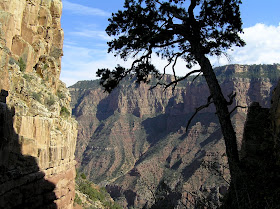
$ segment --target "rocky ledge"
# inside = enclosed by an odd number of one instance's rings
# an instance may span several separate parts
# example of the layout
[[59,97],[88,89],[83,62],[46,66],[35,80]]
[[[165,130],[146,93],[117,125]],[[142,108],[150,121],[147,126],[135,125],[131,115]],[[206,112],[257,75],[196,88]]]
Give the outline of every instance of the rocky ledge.
[[1,91],[0,104],[0,208],[63,208],[72,209],[75,193],[75,163],[74,156],[77,132],[77,122],[71,118],[70,95],[64,83],[59,80],[61,65],[63,38],[63,31],[60,25],[60,20],[62,9],[62,4],[60,0],[5,0],[0,2],[0,87]]

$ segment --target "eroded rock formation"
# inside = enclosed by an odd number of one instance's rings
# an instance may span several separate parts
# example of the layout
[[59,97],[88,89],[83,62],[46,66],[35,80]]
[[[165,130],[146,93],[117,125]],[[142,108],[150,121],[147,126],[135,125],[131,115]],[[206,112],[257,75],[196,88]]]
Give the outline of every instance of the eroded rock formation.
[[75,194],[75,163],[74,156],[77,132],[75,120],[71,118],[70,95],[64,83],[59,80],[63,40],[63,31],[60,25],[60,20],[62,9],[62,4],[60,0],[5,0],[0,2],[0,87],[1,91],[0,112],[0,186],[0,208],[72,208]]
[[[108,96],[98,85],[98,81],[81,81],[70,88],[73,100],[74,114],[79,122],[77,148],[76,154],[80,169],[96,182],[105,185],[115,199],[125,207],[134,206],[139,207],[154,202],[151,190],[155,192],[161,180],[168,183],[171,189],[182,193],[181,206],[199,204],[208,198],[215,200],[213,204],[219,203],[219,197],[225,193],[228,187],[229,175],[223,140],[215,113],[215,107],[211,106],[198,114],[192,122],[188,133],[185,133],[185,126],[196,108],[206,103],[209,92],[205,83],[202,78],[192,83],[192,79],[179,84],[173,93],[171,88],[164,91],[161,87],[149,90],[154,81],[150,85],[143,84],[139,85],[131,81],[126,80]],[[263,107],[269,107],[271,95],[279,77],[280,65],[230,65],[223,67],[217,68],[216,73],[225,95],[229,95],[232,91],[237,94],[233,104],[230,108],[234,109],[234,105],[248,106],[255,101],[259,102]],[[237,134],[239,148],[241,148],[244,124],[246,119],[247,109],[239,108],[232,114],[232,120]],[[170,81],[173,77],[166,76],[166,82]]]

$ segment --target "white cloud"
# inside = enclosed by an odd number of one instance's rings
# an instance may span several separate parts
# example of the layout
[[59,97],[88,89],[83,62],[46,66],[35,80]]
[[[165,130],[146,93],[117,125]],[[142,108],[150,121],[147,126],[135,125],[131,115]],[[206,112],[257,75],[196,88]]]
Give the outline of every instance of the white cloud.
[[233,49],[226,51],[231,61],[229,61],[224,57],[220,57],[220,64],[217,59],[211,59],[214,65],[237,64],[267,64],[280,63],[280,26],[269,26],[259,23],[254,26],[244,29],[244,34],[241,34],[241,38],[245,40],[246,46],[240,48],[238,47],[233,47]]
[[110,41],[111,39],[106,33],[105,31],[91,30],[86,29],[84,30],[83,30],[75,32],[70,32],[69,34],[71,35],[83,37],[95,39],[99,39],[107,41]]
[[89,7],[74,3],[72,3],[66,0],[63,0],[63,8],[65,11],[69,11],[73,14],[82,15],[101,16],[109,17],[111,14],[103,10],[96,8]]
[[[247,45],[241,48],[237,47],[233,47],[233,49],[227,51],[230,61],[223,56],[219,58],[210,57],[210,60],[214,67],[229,64],[267,64],[280,63],[280,26],[267,26],[263,24],[256,24],[255,26],[248,28],[244,28],[244,34],[240,35],[245,41]],[[119,58],[114,57],[112,54],[107,54],[106,47],[101,49],[96,50],[68,45],[64,45],[64,55],[62,62],[62,73],[61,78],[68,86],[73,84],[79,80],[84,80],[95,79],[95,73],[98,68],[108,68],[113,69],[118,64],[128,67],[132,64],[132,59],[125,62]],[[177,75],[184,76],[187,71],[184,61],[178,60],[177,70]],[[152,55],[153,61],[157,68],[162,69],[166,62],[158,57]],[[167,73],[172,73],[172,69],[168,68]],[[198,67],[194,68],[198,70]]]

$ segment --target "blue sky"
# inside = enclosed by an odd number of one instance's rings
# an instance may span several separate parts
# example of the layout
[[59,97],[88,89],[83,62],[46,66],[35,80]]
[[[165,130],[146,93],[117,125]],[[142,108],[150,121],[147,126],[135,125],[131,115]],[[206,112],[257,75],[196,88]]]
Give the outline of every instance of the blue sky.
[[[104,31],[108,24],[108,18],[111,16],[112,12],[116,12],[122,8],[124,0],[62,0],[63,6],[63,12],[61,21],[64,32],[64,55],[62,59],[62,66],[61,79],[68,86],[73,84],[80,80],[89,80],[96,79],[95,73],[98,68],[114,68],[117,64],[121,64],[128,67],[132,60],[128,60],[125,64],[121,59],[115,57],[111,54],[107,54],[107,43],[110,39]],[[229,64],[265,64],[280,63],[280,0],[243,0],[241,7],[241,12],[243,23],[244,33],[241,37],[246,41],[247,45],[242,48],[234,48],[227,52],[228,57],[212,57],[211,61],[214,66]],[[186,73],[183,61],[178,63],[178,75],[183,75]],[[158,69],[166,63],[155,56],[154,60]]]

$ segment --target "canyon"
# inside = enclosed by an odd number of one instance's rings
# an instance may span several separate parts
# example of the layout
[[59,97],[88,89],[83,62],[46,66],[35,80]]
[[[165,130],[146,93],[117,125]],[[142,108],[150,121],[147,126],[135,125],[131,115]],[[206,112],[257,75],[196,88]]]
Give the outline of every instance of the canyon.
[[[207,103],[209,92],[203,77],[200,77],[194,81],[190,78],[179,83],[175,89],[169,88],[165,90],[161,87],[151,88],[158,82],[152,77],[150,84],[139,84],[132,80],[126,79],[110,94],[104,93],[104,89],[99,86],[99,81],[80,81],[69,88],[72,98],[73,113],[78,121],[78,134],[76,154],[79,170],[84,173],[94,182],[104,186],[114,199],[125,208],[150,206],[155,200],[154,194],[159,190],[161,185],[166,185],[174,194],[178,193],[182,195],[178,199],[180,207],[197,205],[206,200],[211,199],[211,207],[217,207],[220,203],[221,198],[227,191],[230,179],[223,139],[215,112],[214,106],[210,106],[197,114],[192,121],[187,132],[185,130],[188,121],[198,107]],[[239,151],[241,151],[244,125],[246,120],[248,108],[252,102],[257,102],[263,107],[270,107],[272,93],[277,83],[279,76],[280,65],[230,65],[216,68],[215,72],[220,82],[224,95],[228,95],[232,92],[236,93],[236,97],[229,110],[233,110],[236,105],[244,108],[237,108],[232,114],[232,121],[237,134]],[[166,75],[163,81],[167,83],[173,80],[172,76]]]
[[29,208],[61,208],[69,209],[73,208],[75,193],[75,175],[76,175],[74,154],[76,146],[77,128],[77,123],[71,116],[70,95],[64,83],[59,80],[61,68],[61,60],[64,34],[60,24],[63,3],[59,0],[5,0],[0,2],[0,87],[1,91],[0,112],[0,208]]
[[[92,81],[80,81],[68,88],[60,79],[61,62],[64,35],[60,21],[62,10],[62,0],[2,0],[0,4],[0,160],[0,208],[47,208],[74,209],[76,165],[79,171],[78,180],[81,185],[86,185],[101,191],[105,194],[107,203],[113,205],[112,198],[124,208],[149,208],[160,198],[169,198],[170,207],[175,204],[180,208],[191,208],[207,204],[211,208],[217,207],[228,190],[230,178],[224,144],[214,106],[210,106],[196,114],[186,131],[186,125],[198,107],[205,104],[209,95],[208,88],[202,75],[196,79],[192,77],[181,82],[174,88],[165,89],[160,86],[151,89],[157,82],[156,78],[150,77],[150,84],[137,83],[134,78],[126,79],[110,94],[105,93],[98,80]],[[257,171],[262,172],[257,162],[265,168],[277,169],[280,164],[279,142],[280,122],[280,84],[275,90],[280,74],[280,64],[271,65],[231,65],[215,68],[215,72],[225,95],[236,94],[233,104],[229,107],[232,112],[232,120],[237,136],[241,159]],[[268,162],[264,156],[271,154],[275,155],[276,162]],[[165,75],[162,82],[168,83],[175,79],[170,75]],[[91,204],[82,192],[77,191],[78,197],[83,197],[89,208]],[[90,185],[84,176],[86,176],[99,186]],[[107,196],[102,187],[106,188],[112,197]],[[97,201],[96,207],[106,207]],[[280,188],[274,180],[275,188]]]

